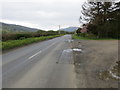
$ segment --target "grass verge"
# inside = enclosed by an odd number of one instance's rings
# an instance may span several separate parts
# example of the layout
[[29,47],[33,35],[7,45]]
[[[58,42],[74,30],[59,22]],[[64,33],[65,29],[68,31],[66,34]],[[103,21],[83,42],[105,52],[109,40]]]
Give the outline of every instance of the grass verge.
[[[0,42],[0,50],[1,48],[4,52],[4,50],[8,50],[14,48],[26,45],[36,42],[37,42],[50,39],[61,36],[63,35],[55,35],[53,36],[45,36],[33,38],[29,38],[21,40],[11,40],[3,42]],[[1,43],[2,43],[2,44],[1,45]]]
[[91,38],[85,37],[74,35],[72,35],[72,38],[75,39],[88,40],[117,40],[119,39],[107,38]]

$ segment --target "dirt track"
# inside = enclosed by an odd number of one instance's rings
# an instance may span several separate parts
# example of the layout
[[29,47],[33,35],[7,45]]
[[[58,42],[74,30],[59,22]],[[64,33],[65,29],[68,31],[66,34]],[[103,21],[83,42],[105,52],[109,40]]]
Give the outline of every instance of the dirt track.
[[77,82],[77,87],[80,88],[118,88],[118,81],[114,79],[107,78],[105,79],[101,79],[100,76],[100,72],[103,71],[109,70],[115,63],[117,60],[118,62],[118,41],[116,40],[97,40],[99,41],[93,40],[74,40],[73,44],[72,42],[73,48],[80,48],[82,49],[82,53],[78,52],[74,52],[74,57],[75,69]]

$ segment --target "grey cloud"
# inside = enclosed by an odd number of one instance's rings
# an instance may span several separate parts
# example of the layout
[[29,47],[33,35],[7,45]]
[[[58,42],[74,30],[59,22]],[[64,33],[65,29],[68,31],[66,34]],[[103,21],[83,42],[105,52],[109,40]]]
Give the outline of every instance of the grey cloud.
[[43,2],[45,3],[37,2],[3,2],[2,5],[2,19],[8,20],[15,21],[27,22],[35,24],[42,25],[44,29],[46,26],[46,28],[51,27],[55,25],[60,24],[65,26],[66,24],[66,26],[77,25],[75,26],[79,25],[78,19],[79,19],[80,14],[81,6],[83,2],[74,3],[74,1],[72,2],[66,2],[62,1],[64,2],[58,2],[60,3],[55,2],[51,3]]

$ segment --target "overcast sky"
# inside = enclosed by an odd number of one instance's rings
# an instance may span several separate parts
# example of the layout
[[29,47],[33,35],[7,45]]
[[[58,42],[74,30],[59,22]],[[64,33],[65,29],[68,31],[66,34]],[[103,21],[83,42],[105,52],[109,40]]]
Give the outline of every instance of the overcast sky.
[[45,30],[52,30],[52,29],[56,30],[58,29],[58,25],[61,25],[61,28],[72,26],[80,26],[79,19],[79,17],[81,13],[81,7],[85,0],[3,0],[1,4],[3,6],[1,7],[2,13],[2,18],[0,18],[0,21],[8,23],[21,25],[30,27],[37,28]]

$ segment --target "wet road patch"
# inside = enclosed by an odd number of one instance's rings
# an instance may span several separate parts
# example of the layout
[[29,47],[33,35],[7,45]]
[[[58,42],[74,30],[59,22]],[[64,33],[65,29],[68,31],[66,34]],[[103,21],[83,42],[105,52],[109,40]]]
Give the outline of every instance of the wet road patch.
[[65,49],[67,50],[63,50],[61,55],[57,63],[60,64],[72,64],[73,62],[73,50],[71,49]]

